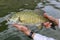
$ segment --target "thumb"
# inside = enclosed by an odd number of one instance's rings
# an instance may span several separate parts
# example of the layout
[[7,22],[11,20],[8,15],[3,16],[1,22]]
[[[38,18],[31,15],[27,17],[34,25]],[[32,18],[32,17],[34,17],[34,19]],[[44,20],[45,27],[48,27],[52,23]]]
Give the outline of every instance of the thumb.
[[49,23],[46,28],[50,28],[52,24],[53,23]]

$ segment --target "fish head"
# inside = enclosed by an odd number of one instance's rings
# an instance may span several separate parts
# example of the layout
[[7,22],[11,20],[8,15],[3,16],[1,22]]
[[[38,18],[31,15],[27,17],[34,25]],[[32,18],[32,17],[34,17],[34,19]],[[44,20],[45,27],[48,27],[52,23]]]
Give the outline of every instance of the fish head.
[[11,16],[6,19],[7,21],[6,25],[11,24],[18,23],[19,22],[19,18],[20,17],[16,16],[15,12],[14,14],[10,15]]

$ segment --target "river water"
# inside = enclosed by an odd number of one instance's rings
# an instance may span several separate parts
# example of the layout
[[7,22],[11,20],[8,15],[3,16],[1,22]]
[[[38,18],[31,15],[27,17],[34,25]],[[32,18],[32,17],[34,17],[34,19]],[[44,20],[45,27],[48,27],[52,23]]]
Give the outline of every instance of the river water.
[[[13,13],[13,11],[19,11],[19,10],[23,10],[23,9],[35,9],[35,8],[40,8],[41,10],[44,10],[49,15],[53,16],[54,18],[58,18],[59,19],[60,18],[60,0],[44,0],[44,1],[40,1],[38,0],[38,1],[37,0],[30,1],[30,0],[28,1],[26,0],[25,2],[24,0],[21,1],[21,0],[18,0],[18,1],[14,0],[11,2],[11,0],[9,0],[9,3],[8,0],[2,0],[0,1],[0,5],[1,5],[0,8],[1,11],[0,11],[0,29],[2,29],[2,30],[0,30],[0,40],[32,40],[32,39],[30,39],[24,34],[16,29],[15,27],[13,27],[10,25],[7,26],[7,25],[5,25],[6,22],[5,21],[10,14],[11,12]],[[42,30],[37,31],[38,29],[35,28],[33,29],[33,28],[31,30],[34,30],[36,32],[49,37],[52,37],[55,38],[56,40],[60,40],[60,29],[58,27],[56,27],[56,30],[51,29],[50,27],[49,29],[43,28]],[[4,3],[6,1],[7,3]],[[2,5],[2,3],[4,4]],[[7,7],[6,5],[8,5]],[[16,2],[14,3],[14,2]],[[7,4],[5,5],[5,4]],[[17,4],[15,5],[15,4]],[[20,6],[18,7],[18,6]],[[19,3],[20,2],[20,3]],[[5,5],[5,6],[4,5]]]

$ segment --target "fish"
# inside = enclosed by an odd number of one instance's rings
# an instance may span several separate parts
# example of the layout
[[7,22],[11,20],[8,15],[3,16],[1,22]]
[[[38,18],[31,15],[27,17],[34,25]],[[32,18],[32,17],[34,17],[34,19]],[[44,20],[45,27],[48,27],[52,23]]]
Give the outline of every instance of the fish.
[[[42,15],[44,14],[39,11],[33,10],[23,10],[19,12],[16,12],[12,15],[11,16],[9,19],[10,20],[6,23],[9,24],[17,23],[18,24],[28,26],[26,25],[33,26],[34,25],[35,26],[39,29],[42,29],[44,25],[42,24],[45,22],[51,21],[47,19]],[[50,27],[54,29],[56,28]],[[54,26],[54,25],[53,24],[53,26]],[[33,28],[33,27],[32,26],[32,28]]]

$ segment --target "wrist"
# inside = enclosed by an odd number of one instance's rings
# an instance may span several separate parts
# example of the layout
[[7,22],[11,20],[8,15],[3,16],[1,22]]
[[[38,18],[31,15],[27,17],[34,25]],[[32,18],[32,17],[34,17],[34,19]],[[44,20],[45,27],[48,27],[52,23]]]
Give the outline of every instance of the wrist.
[[34,35],[34,31],[33,33],[32,30],[28,36],[29,38],[33,39]]

